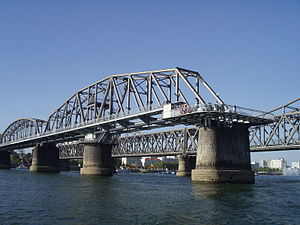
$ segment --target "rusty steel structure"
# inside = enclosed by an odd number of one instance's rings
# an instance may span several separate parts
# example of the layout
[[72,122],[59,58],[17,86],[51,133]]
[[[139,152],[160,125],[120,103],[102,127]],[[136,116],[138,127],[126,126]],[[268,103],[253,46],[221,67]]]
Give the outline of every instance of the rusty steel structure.
[[[198,72],[176,67],[172,69],[150,71],[134,73],[111,75],[76,92],[51,114],[47,120],[19,120],[11,124],[3,133],[0,140],[0,150],[12,150],[35,146],[41,143],[61,143],[75,141],[84,138],[88,135],[92,134],[94,138],[106,141],[105,138],[122,134],[178,125],[194,125],[205,126],[211,123],[222,123],[229,126],[233,123],[246,123],[250,125],[258,125],[273,122],[273,118],[264,113],[226,104]],[[36,130],[31,131],[31,127]]]

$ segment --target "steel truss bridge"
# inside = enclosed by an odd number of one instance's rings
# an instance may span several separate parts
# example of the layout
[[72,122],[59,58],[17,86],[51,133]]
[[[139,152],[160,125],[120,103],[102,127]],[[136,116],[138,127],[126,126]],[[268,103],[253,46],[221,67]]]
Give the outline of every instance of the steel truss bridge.
[[[13,150],[31,147],[43,143],[54,143],[61,145],[66,142],[70,142],[89,137],[95,138],[104,143],[114,143],[118,137],[122,134],[183,124],[190,125],[206,126],[215,123],[230,126],[234,123],[240,123],[247,124],[252,126],[271,123],[274,119],[271,114],[226,104],[210,86],[198,72],[184,69],[178,67],[171,69],[113,75],[107,77],[76,92],[51,114],[47,120],[35,119],[19,119],[9,125],[0,137],[0,150]],[[128,153],[124,146],[131,145],[123,142],[121,153],[125,155]],[[160,146],[159,137],[156,141],[158,149],[163,150]],[[175,132],[163,135],[175,136]],[[176,152],[171,146],[169,152]],[[171,139],[166,143],[171,144]],[[193,151],[185,148],[185,151]],[[120,140],[125,140],[123,136]]]
[[[197,126],[190,126],[189,127],[149,133],[137,133],[133,135],[119,137],[113,147],[112,153],[113,157],[128,157],[159,156],[186,155],[195,155],[197,150],[199,134]],[[295,150],[300,150],[300,98],[298,98],[286,104],[267,112],[267,114],[273,114],[274,118],[273,122],[268,124],[251,126],[249,130],[250,151],[253,152],[274,151]],[[65,159],[80,159],[83,155],[83,146],[76,142],[70,142],[59,145],[60,151],[60,158]]]
[[[124,157],[162,156],[183,155],[195,155],[197,150],[199,135],[198,128],[194,126],[177,129],[148,133],[138,133],[134,135],[119,137],[114,145],[113,144],[112,156],[117,158]],[[269,114],[274,114],[274,121],[270,124],[250,126],[249,131],[250,151],[253,152],[274,151],[293,150],[300,150],[300,97],[288,103],[266,113]],[[80,159],[83,155],[83,146],[77,142],[59,144],[61,159]]]
[[254,126],[250,127],[250,138],[251,150],[256,152],[261,151],[269,151],[292,150],[300,150],[300,98],[298,98],[286,104],[276,108],[266,113],[274,115],[274,122],[269,124],[259,125]]

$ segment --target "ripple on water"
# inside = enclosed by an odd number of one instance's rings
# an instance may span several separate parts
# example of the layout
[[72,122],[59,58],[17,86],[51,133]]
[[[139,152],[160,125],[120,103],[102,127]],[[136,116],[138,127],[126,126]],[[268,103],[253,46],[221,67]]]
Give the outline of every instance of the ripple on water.
[[83,176],[73,172],[63,172],[59,174],[40,174],[14,170],[0,170],[0,198],[0,224],[35,224],[39,225],[48,224],[153,224],[298,224],[300,217],[299,203],[300,197],[300,177],[264,176],[256,177],[256,184],[242,185],[218,184],[211,185],[207,184],[193,184],[189,178],[183,178],[172,175],[140,174],[118,174],[107,178]]

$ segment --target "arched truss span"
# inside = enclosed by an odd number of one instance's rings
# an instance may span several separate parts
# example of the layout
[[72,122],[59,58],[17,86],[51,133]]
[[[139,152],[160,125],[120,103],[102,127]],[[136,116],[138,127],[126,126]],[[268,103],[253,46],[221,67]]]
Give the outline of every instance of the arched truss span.
[[224,104],[224,103],[197,71],[196,72],[180,68],[171,69],[114,75],[109,76],[89,86],[78,91],[54,112],[48,119],[45,132],[50,132],[61,129],[75,127],[79,124],[85,123],[92,120],[126,116],[126,115],[150,111],[154,109],[161,108],[166,103],[185,103],[191,106],[198,105],[204,105],[210,102],[215,103]]
[[15,121],[11,124],[8,127],[1,136],[0,143],[12,142],[13,141],[34,136],[41,134],[44,130],[47,122],[43,120],[32,118],[22,118],[24,119],[19,119]]

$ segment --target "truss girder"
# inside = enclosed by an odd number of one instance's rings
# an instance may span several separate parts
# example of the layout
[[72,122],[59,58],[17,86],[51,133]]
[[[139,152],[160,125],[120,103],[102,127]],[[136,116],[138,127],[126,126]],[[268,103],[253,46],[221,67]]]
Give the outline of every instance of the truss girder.
[[47,122],[45,132],[51,132],[62,129],[71,128],[80,124],[96,120],[125,116],[134,113],[146,112],[153,109],[162,108],[163,104],[168,103],[184,102],[194,106],[195,102],[202,104],[206,104],[204,97],[200,95],[200,88],[206,88],[211,94],[213,99],[223,104],[224,103],[200,75],[198,72],[191,71],[180,68],[134,73],[116,75],[112,75],[76,92],[76,93],[51,114]]
[[[138,134],[130,136],[124,136],[120,137],[114,142],[112,150],[112,156],[115,157],[140,156],[167,155],[192,154],[196,154],[197,145],[198,141],[198,129],[194,127],[190,128],[187,128],[161,132],[151,133],[146,133]],[[83,158],[83,146],[77,142],[69,142],[67,143],[59,144],[58,146],[60,150],[60,158],[63,159]]]
[[60,159],[78,159],[83,158],[83,145],[77,142],[64,142],[66,143],[61,143],[56,146],[59,148],[59,155]]
[[123,136],[118,139],[117,144],[113,146],[112,153],[114,157],[137,156],[165,155],[191,154],[195,154],[196,152],[198,140],[198,129],[193,127],[194,128],[186,128],[168,131],[149,133],[138,134],[130,136]]
[[262,125],[254,126],[250,128],[250,144],[252,149],[256,151],[273,150],[279,150],[300,149],[300,98],[298,98],[282,106],[275,108],[267,113],[276,113],[275,120],[274,122],[266,125]]
[[[2,138],[6,143],[0,145],[1,150],[33,146],[37,143],[50,141],[56,143],[76,140],[90,133],[97,135],[106,132],[114,134],[130,133],[138,131],[182,124],[189,125],[207,125],[212,121],[227,124],[235,122],[254,124],[268,123],[267,119],[238,112],[245,109],[240,107],[226,105],[219,96],[209,85],[198,72],[176,67],[171,69],[112,75],[107,77],[76,92],[49,116],[48,121],[30,122],[15,122],[3,133]],[[141,138],[141,143],[146,143],[150,152],[157,151],[165,153],[178,151],[177,147],[182,145],[179,136],[171,142],[171,136],[180,135],[175,133],[154,134],[146,140]],[[175,108],[173,116],[163,117],[163,106],[168,103],[174,103],[169,105]],[[30,132],[25,129],[28,123],[36,123],[36,131]],[[196,140],[184,143],[184,151],[188,151]],[[141,145],[132,140],[131,144],[136,150],[141,149]],[[190,136],[187,132],[185,139]],[[294,129],[291,133],[297,133]]]
[[36,136],[41,135],[43,131],[45,128],[47,122],[39,119],[27,118],[23,118],[25,119],[19,119],[15,121],[11,124],[8,127],[3,133],[0,137],[1,137],[0,142],[1,144],[4,143],[10,142],[22,139],[24,139]]
[[[151,133],[142,133],[129,136],[120,136],[113,146],[112,153],[113,157],[149,156],[195,154],[197,150],[199,131],[196,127],[186,128],[166,131]],[[250,127],[249,130],[250,149],[252,152],[257,151],[269,151],[292,150],[300,149],[300,112],[294,113],[286,112],[288,113],[276,116],[276,121],[270,124]],[[69,158],[75,157],[70,153]]]

